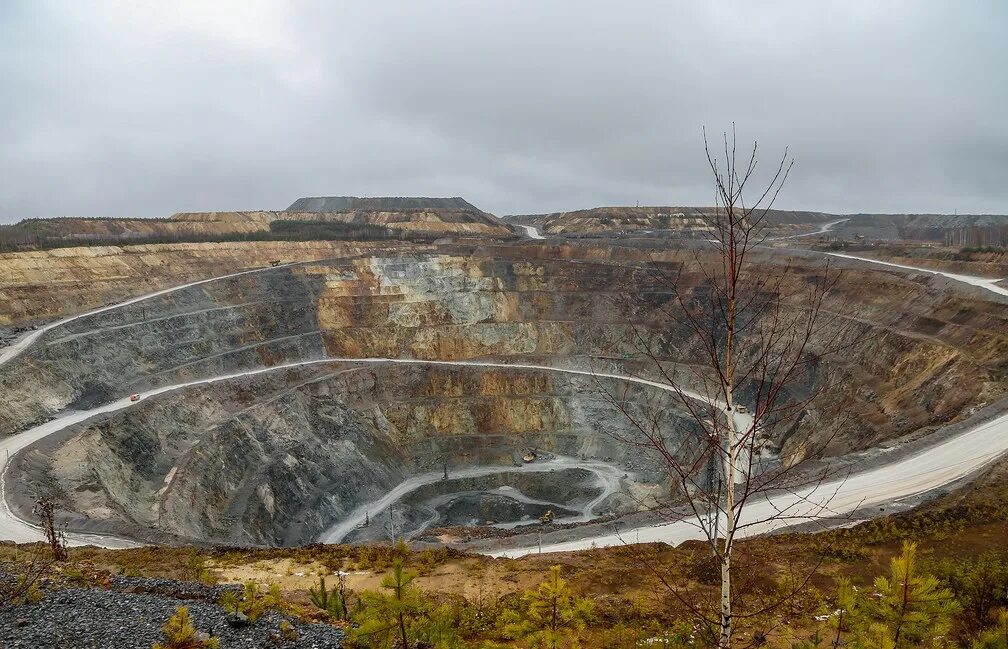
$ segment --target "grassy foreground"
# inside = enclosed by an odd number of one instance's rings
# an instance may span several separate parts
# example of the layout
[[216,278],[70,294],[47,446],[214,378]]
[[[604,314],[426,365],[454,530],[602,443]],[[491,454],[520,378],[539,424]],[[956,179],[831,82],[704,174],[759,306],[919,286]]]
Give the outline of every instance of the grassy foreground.
[[[704,543],[688,543],[676,548],[655,543],[513,559],[494,559],[447,549],[413,551],[403,546],[314,546],[262,550],[153,547],[115,551],[92,548],[71,548],[68,561],[47,568],[53,586],[103,586],[112,575],[159,577],[216,583],[258,584],[254,594],[223,603],[230,611],[272,606],[294,616],[346,627],[351,647],[401,647],[404,634],[410,647],[570,647],[706,647],[717,634],[696,615],[714,609],[720,576]],[[854,646],[873,647],[935,646],[1006,647],[1008,617],[1001,613],[1008,605],[1008,462],[1002,462],[965,490],[942,497],[915,511],[820,534],[788,534],[745,541],[739,550],[736,596],[745,615],[738,620],[737,646],[810,647]],[[0,545],[0,565],[10,575],[31,552],[30,546]],[[906,542],[917,544],[907,566]]]

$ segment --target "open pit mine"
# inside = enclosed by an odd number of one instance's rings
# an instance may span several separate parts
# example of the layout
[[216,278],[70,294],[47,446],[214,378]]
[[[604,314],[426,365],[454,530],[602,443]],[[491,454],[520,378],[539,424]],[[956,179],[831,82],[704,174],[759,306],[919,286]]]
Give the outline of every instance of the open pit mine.
[[[679,364],[697,344],[689,330],[666,316],[672,293],[652,265],[675,277],[677,294],[702,296],[706,288],[695,261],[704,255],[706,231],[690,208],[648,208],[621,226],[617,210],[497,219],[459,199],[298,199],[287,212],[185,214],[144,226],[166,232],[134,231],[135,221],[56,222],[44,236],[101,236],[101,244],[0,254],[0,289],[7,346],[0,350],[0,459],[3,463],[0,538],[26,542],[41,537],[32,503],[43,493],[56,503],[57,518],[74,544],[213,544],[265,546],[407,540],[419,547],[444,544],[504,555],[651,540],[677,543],[697,533],[664,522],[650,506],[673,488],[665,464],[628,441],[637,434],[625,412],[660,411],[656,425],[681,432],[682,453],[691,454],[691,421],[656,369],[690,376]],[[809,439],[823,442],[817,462],[846,468],[833,514],[871,516],[893,500],[908,505],[977,474],[1008,449],[1004,401],[1008,364],[1008,296],[998,260],[970,263],[851,254],[830,257],[810,243],[850,225],[847,217],[784,212],[751,262],[769,272],[789,267],[787,291],[796,292],[831,267],[844,269],[823,308],[845,321],[846,353],[819,365],[799,391],[821,390],[824,398],[785,426],[768,428],[760,461],[770,466],[805,458]],[[367,242],[303,240],[201,241],[199,237],[274,230],[284,222],[372,225],[398,233]],[[743,384],[738,418],[754,397]],[[835,340],[812,339],[809,354]],[[145,242],[168,234],[193,240]],[[644,358],[642,341],[659,356]]]

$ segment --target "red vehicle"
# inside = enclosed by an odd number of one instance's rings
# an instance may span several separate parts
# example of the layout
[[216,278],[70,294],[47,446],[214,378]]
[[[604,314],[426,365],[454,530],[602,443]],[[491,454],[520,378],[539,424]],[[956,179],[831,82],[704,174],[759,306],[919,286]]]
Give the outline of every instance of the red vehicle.
[[135,402],[140,400],[140,395],[138,394],[131,394],[130,396],[130,400],[131,402]]

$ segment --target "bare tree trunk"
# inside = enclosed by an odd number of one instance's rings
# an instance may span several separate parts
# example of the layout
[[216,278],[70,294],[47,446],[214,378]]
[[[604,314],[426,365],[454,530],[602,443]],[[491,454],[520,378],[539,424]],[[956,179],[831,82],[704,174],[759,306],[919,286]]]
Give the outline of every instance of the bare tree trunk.
[[731,553],[727,547],[722,555],[721,566],[721,595],[720,618],[720,631],[718,643],[719,649],[727,649],[731,648],[731,642],[733,629],[731,587]]
[[726,429],[727,462],[725,481],[725,500],[724,509],[726,516],[724,545],[721,551],[721,592],[719,649],[730,649],[733,629],[732,617],[731,560],[735,529],[735,470],[737,457],[736,438],[733,411],[733,402],[731,390],[729,388],[727,403],[728,409]]

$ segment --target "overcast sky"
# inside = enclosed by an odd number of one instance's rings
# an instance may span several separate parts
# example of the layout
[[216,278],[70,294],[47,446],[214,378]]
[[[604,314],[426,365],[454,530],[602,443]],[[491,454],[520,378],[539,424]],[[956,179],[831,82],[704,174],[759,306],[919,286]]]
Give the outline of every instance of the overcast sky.
[[0,13],[0,222],[39,216],[156,216],[181,211],[280,209],[304,195],[459,195],[495,214],[546,212],[610,204],[710,204],[700,126],[719,132],[736,122],[740,137],[759,140],[765,165],[788,144],[797,162],[779,207],[828,211],[1008,212],[1008,2],[895,2],[777,2],[491,1],[229,2],[57,2],[4,0]]

